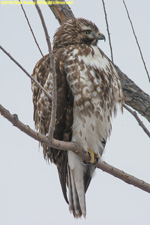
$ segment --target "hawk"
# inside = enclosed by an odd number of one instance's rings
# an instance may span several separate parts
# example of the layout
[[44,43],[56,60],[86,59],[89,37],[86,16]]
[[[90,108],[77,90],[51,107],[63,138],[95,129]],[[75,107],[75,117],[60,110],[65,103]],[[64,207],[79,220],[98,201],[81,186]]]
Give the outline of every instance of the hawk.
[[[55,65],[57,77],[57,105],[56,122],[54,138],[59,140],[75,142],[87,152],[89,152],[91,159],[90,163],[86,163],[77,155],[71,151],[65,151],[51,148],[42,143],[45,158],[56,164],[64,197],[69,206],[70,211],[73,213],[74,217],[86,216],[86,208],[85,195],[95,169],[94,161],[102,156],[107,140],[110,135],[112,129],[111,120],[113,115],[115,115],[118,107],[122,108],[123,94],[117,72],[111,61],[105,55],[97,45],[98,40],[104,40],[105,36],[101,33],[95,24],[90,21],[80,18],[75,18],[63,23],[59,29],[55,32],[53,43],[53,52],[55,61]],[[51,112],[52,101],[32,82],[35,127],[37,131],[45,135],[48,134]],[[52,78],[52,74],[49,69],[48,65],[50,62],[49,55],[45,55],[35,66],[32,76],[52,95],[53,85]]]

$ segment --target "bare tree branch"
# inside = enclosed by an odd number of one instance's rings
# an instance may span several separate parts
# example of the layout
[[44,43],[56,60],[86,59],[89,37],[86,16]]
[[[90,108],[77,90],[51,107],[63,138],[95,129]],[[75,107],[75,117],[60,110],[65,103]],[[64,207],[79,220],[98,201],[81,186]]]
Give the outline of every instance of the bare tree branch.
[[141,114],[143,116],[150,122],[150,96],[147,94],[141,89],[130,79],[116,66],[115,67],[119,75],[120,80],[122,85],[123,90],[125,99],[125,103]]
[[[59,22],[61,24],[68,20],[73,18],[75,17],[71,9],[68,5],[69,4],[48,4],[48,7],[51,9],[54,14],[56,18]],[[65,2],[64,0],[60,0],[60,1]],[[50,0],[46,0],[47,2]]]
[[135,111],[131,110],[128,106],[124,104],[124,108],[132,114],[138,122],[139,124],[139,126],[141,126],[144,132],[150,137],[150,133],[146,127],[140,119]]
[[144,67],[148,77],[149,82],[150,82],[150,78],[148,70],[146,66],[146,63],[145,63],[141,48],[138,41],[136,34],[134,29],[133,24],[130,17],[129,12],[126,5],[125,1],[123,0],[123,3],[125,7],[127,13],[128,19],[129,19],[132,30],[137,44],[141,57],[142,61],[143,61]]
[[[150,96],[147,94],[142,90],[130,79],[129,79],[127,75],[125,75],[115,64],[115,67],[119,75],[119,76],[122,86],[124,93],[125,99],[125,103],[136,110],[150,122]],[[70,19],[74,18],[74,16],[70,8],[67,4],[61,5],[62,4],[58,5],[57,4],[53,5],[48,5],[53,12],[56,18],[59,22],[60,24]]]
[[[55,139],[51,138],[51,140],[47,137],[41,134],[36,132],[33,130],[28,126],[19,121],[18,117],[15,113],[15,115],[10,114],[10,112],[0,105],[0,111],[3,116],[7,119],[15,126],[28,135],[36,140],[49,146],[57,149],[66,150],[70,150],[78,154],[82,157],[83,160],[88,161],[90,160],[88,153],[83,151],[78,145],[72,142],[67,142],[59,141]],[[147,103],[143,113],[143,109],[139,109],[141,114],[143,114],[150,122],[150,99],[148,95],[147,95],[139,88],[129,79],[116,67],[121,78],[123,88],[125,89],[125,99],[127,103],[127,104],[132,105],[131,101],[130,96],[132,96],[132,102],[134,102],[133,99],[137,99],[139,98],[141,102],[141,97],[147,101]],[[131,184],[145,191],[150,193],[150,184],[149,184],[122,171],[100,160],[99,160],[96,166],[106,172],[111,174],[124,181],[127,183]],[[65,7],[67,6],[65,5],[58,5],[53,6],[53,10],[55,13],[55,15],[59,17],[59,21],[63,21],[63,22],[67,19],[73,17],[73,14],[71,14],[71,10]],[[38,82],[32,78],[24,68],[7,52],[0,45],[0,49],[12,59],[27,75],[31,80],[35,82],[38,87],[42,89],[47,96],[50,97],[50,96]],[[47,35],[45,32],[46,39],[48,43],[49,36],[47,31]],[[43,25],[44,30],[45,30],[42,17],[40,17]],[[131,95],[136,92],[136,97]],[[129,84],[130,88],[126,87],[127,83]],[[51,50],[49,50],[50,56],[51,58]],[[140,97],[137,97],[138,93]],[[70,11],[66,11],[66,9],[69,10]]]
[[42,89],[42,90],[49,99],[51,99],[51,97],[47,91],[37,82],[39,81],[36,81],[23,67],[9,54],[1,45],[0,48],[13,62],[27,75],[38,87]]
[[37,3],[37,0],[35,0],[35,6],[38,12],[44,31],[48,47],[49,50],[50,64],[52,71],[53,84],[52,97],[52,104],[51,117],[49,129],[48,136],[51,141],[52,139],[54,134],[55,128],[56,114],[57,102],[57,98],[56,81],[56,75],[55,66],[54,57],[52,53],[51,43],[50,40],[50,36],[49,36],[45,21],[44,22],[44,18],[40,9]]
[[[44,56],[40,47],[38,43],[34,33],[31,26],[28,18],[23,6],[23,4],[20,4],[21,7],[25,17],[28,25],[29,27],[35,42],[42,56],[44,57]],[[19,0],[20,2],[22,1],[20,0]]]
[[[89,163],[90,158],[89,154],[81,149],[78,145],[72,142],[69,142],[59,141],[55,139],[49,141],[49,139],[45,136],[32,130],[28,125],[26,125],[19,120],[17,115],[15,114],[12,115],[12,114],[1,105],[0,106],[0,111],[1,115],[5,117],[8,120],[15,126],[23,132],[25,133],[36,140],[49,146],[57,149],[66,150],[72,151],[79,155],[84,161],[88,161]],[[100,159],[96,165],[96,167],[120,179],[129,184],[134,185],[134,186],[147,192],[150,193],[150,184],[147,183],[143,181],[112,166],[101,160]]]
[[[147,135],[150,137],[150,133],[143,123],[140,119],[135,111],[131,110],[128,106],[124,104],[124,108],[133,115],[138,122],[139,124]],[[113,53],[112,48],[110,35],[108,22],[107,18],[106,7],[105,9],[105,4],[104,0],[102,0],[104,10],[105,18],[107,29],[108,36],[109,38],[109,42],[111,55],[112,63],[113,61]],[[132,21],[131,24],[132,26]],[[126,5],[125,6],[126,8]],[[128,11],[127,12],[128,14]],[[129,14],[128,15],[129,17]],[[130,20],[130,17],[129,18]],[[134,30],[133,31],[134,33]]]
[[[52,106],[51,119],[49,129],[49,135],[48,135],[51,140],[53,137],[54,132],[55,128],[56,112],[57,97],[56,86],[56,74],[55,69],[54,58],[52,53],[51,42],[50,44],[50,39],[47,28],[45,23],[44,18],[40,9],[37,3],[35,6],[39,14],[39,16],[41,20],[42,25],[44,30],[47,43],[49,51],[50,63],[49,67],[50,71],[50,73],[52,68],[53,82],[53,91],[52,102]],[[31,26],[25,11],[23,6],[21,3],[21,7],[23,11],[24,15],[26,19],[31,32],[33,36],[35,42],[42,56],[45,58],[45,56],[43,54],[37,41]],[[47,61],[45,59],[45,61],[47,65]],[[36,3],[36,1],[34,2]]]
[[112,48],[110,35],[108,22],[107,15],[106,11],[105,4],[104,0],[102,0],[103,6],[105,17],[106,24],[107,28],[107,30],[109,41],[110,50],[111,54],[111,58],[112,62],[114,62],[113,59],[113,53]]
[[96,166],[102,170],[118,178],[131,185],[135,185],[134,186],[147,192],[150,193],[150,184],[145,182],[145,181],[139,179],[129,174],[124,172],[119,169],[112,166],[103,161],[99,160],[97,165]]
[[[43,57],[46,64],[49,68],[51,71],[51,67],[50,64],[48,64],[47,60],[45,58],[45,56],[44,56],[42,51],[38,43],[32,28],[26,13],[24,8],[23,5],[24,4],[20,4],[21,7],[23,12],[28,25],[32,35],[37,46],[42,56]],[[19,0],[20,2],[22,1],[20,0]]]

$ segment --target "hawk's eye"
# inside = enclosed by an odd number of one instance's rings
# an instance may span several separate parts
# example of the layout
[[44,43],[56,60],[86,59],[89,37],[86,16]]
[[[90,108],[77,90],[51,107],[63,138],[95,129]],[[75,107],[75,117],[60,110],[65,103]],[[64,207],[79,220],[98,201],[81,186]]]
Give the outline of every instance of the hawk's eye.
[[84,30],[83,32],[88,35],[89,34],[91,34],[91,30]]

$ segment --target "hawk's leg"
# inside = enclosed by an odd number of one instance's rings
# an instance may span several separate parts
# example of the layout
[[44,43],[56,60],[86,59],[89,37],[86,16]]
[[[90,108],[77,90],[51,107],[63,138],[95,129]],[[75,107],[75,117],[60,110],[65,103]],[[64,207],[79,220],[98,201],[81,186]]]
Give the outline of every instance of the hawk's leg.
[[99,157],[100,156],[96,153],[90,148],[88,148],[88,152],[90,156],[91,160],[90,158],[90,163],[93,164],[97,162]]

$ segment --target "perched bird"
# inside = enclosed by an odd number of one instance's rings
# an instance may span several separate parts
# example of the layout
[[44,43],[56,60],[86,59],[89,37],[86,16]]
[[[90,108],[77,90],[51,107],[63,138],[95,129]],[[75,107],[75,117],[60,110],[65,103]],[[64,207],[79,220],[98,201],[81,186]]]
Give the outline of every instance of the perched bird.
[[[107,140],[110,135],[112,129],[111,120],[112,116],[115,115],[118,107],[122,108],[123,94],[117,72],[111,61],[105,55],[97,45],[98,40],[105,40],[105,36],[100,32],[95,24],[90,21],[80,18],[75,18],[64,23],[59,27],[54,36],[53,49],[57,79],[57,102],[56,125],[54,135],[55,139],[75,142],[86,151],[90,153],[91,159],[90,163],[86,163],[77,155],[71,151],[65,151],[54,149],[42,144],[45,158],[56,164],[64,197],[67,203],[69,203],[69,208],[75,217],[86,216],[86,206],[85,195],[95,169],[94,161],[102,156]],[[51,100],[32,82],[35,128],[44,135],[48,135],[52,104]],[[35,66],[32,76],[52,95],[53,85],[52,78],[52,74],[49,69],[48,64],[50,62],[49,55],[45,55]],[[67,195],[67,188],[69,193]]]

